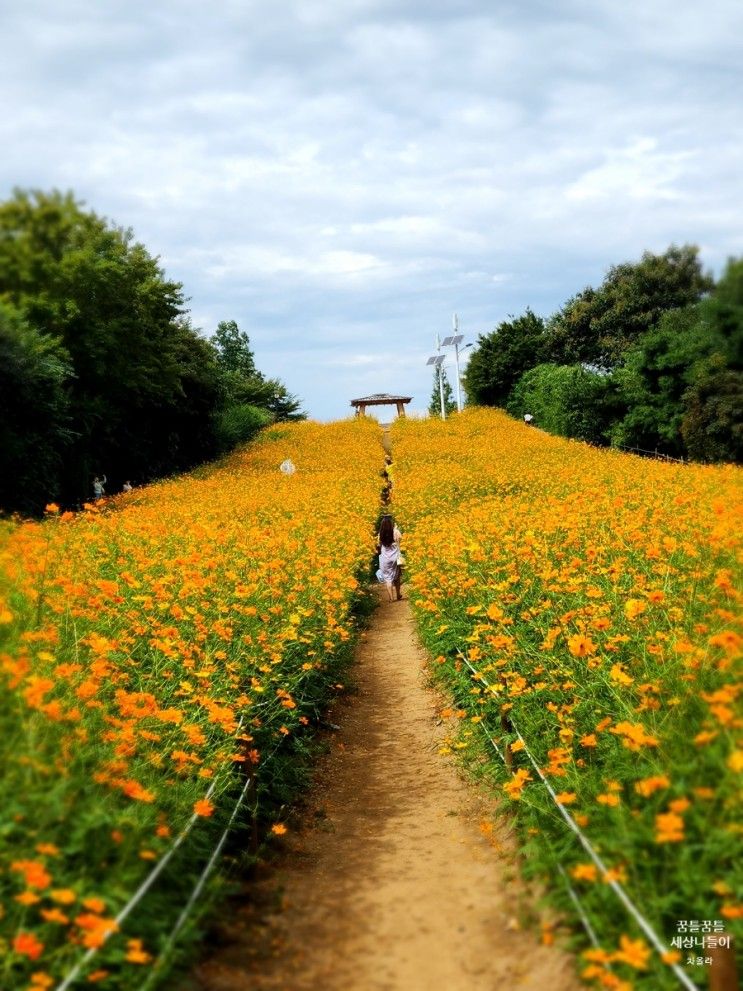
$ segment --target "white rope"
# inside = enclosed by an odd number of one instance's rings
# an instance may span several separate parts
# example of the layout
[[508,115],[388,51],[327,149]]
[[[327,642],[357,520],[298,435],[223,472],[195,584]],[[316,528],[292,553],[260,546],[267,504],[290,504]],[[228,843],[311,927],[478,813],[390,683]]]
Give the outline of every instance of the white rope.
[[156,963],[147,979],[141,987],[139,991],[145,991],[150,985],[156,975],[156,971],[159,964],[170,950],[180,930],[187,919],[205,884],[220,854],[238,811],[244,800],[253,779],[252,775],[247,779],[233,810],[227,825],[194,887],[189,898],[169,935]]
[[[114,919],[115,926],[110,928],[103,934],[101,944],[95,947],[90,948],[67,975],[53,991],[66,991],[77,978],[86,966],[144,896],[161,873],[176,851],[190,832],[196,822],[200,817],[194,813],[186,826],[172,844]],[[213,793],[218,780],[216,777],[205,794],[205,800],[209,799]],[[244,717],[241,718],[236,730],[237,733],[242,726]]]
[[570,897],[573,902],[582,924],[590,940],[596,948],[600,948],[600,943],[583,907],[581,900],[577,893],[569,881],[568,876],[560,862],[556,860],[556,865],[562,877]]
[[[532,755],[522,735],[511,718],[511,724],[527,755],[538,775],[568,825],[577,836],[581,844],[603,875],[607,874],[607,868],[586,836],[565,807],[558,799],[556,794]],[[669,951],[660,939],[651,925],[634,904],[619,883],[615,880],[611,880],[607,883],[659,953],[665,956]],[[672,964],[670,968],[681,983],[690,991],[699,991],[698,985],[692,982],[678,965]],[[488,688],[492,687],[483,674],[475,670],[465,657],[460,654],[466,665]]]
[[[53,991],[67,991],[89,962],[93,958],[148,891],[200,817],[195,813],[186,826],[160,860],[114,919],[115,926],[105,932],[100,945],[89,949],[62,981]],[[201,891],[207,877],[218,857],[235,816],[243,801],[252,777],[249,777],[246,783],[231,816],[227,827],[214,850],[171,934],[166,945],[167,950],[183,924],[191,908]],[[217,783],[216,777],[205,795],[205,800],[209,799],[213,793]],[[242,728],[245,717],[241,716],[235,731],[236,734]],[[283,741],[282,737],[267,759],[273,756]],[[265,699],[266,706],[275,699]],[[297,683],[307,676],[303,672]]]

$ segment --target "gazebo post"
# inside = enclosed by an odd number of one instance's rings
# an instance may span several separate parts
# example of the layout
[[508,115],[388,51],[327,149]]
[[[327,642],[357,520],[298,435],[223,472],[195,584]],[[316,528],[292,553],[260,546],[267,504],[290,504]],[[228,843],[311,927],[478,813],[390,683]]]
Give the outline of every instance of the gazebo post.
[[383,405],[395,406],[398,417],[405,417],[405,404],[410,402],[413,397],[397,396],[386,394],[378,393],[373,395],[351,400],[351,404],[355,409],[355,416],[367,416],[367,406],[385,406]]

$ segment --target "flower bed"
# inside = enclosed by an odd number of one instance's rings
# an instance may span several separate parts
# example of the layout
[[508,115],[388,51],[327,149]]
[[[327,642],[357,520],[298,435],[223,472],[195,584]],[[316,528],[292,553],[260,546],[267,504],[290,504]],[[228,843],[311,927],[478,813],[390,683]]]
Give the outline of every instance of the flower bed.
[[[96,982],[123,990],[142,986],[144,972],[163,945],[249,776],[258,784],[250,803],[269,821],[297,783],[296,752],[339,681],[356,630],[354,607],[369,557],[370,533],[378,501],[378,431],[367,421],[322,426],[310,423],[276,427],[222,464],[140,490],[75,516],[51,510],[45,523],[4,524],[0,549],[0,734],[4,767],[0,788],[0,987],[38,991],[55,986],[89,949],[98,951],[75,986]],[[120,926],[115,917],[184,831],[188,832],[162,874]],[[277,466],[290,457],[297,473],[284,476]]]
[[[713,944],[741,931],[741,880],[740,774],[743,767],[737,662],[741,646],[740,581],[741,471],[732,467],[670,466],[551,437],[493,411],[471,410],[450,420],[397,423],[392,434],[396,468],[395,513],[405,534],[411,595],[421,634],[455,703],[449,712],[459,727],[446,749],[460,751],[481,774],[484,767],[514,811],[527,875],[540,877],[561,917],[579,927],[574,903],[557,870],[560,863],[601,944],[588,950],[583,973],[603,987],[679,988],[675,965],[702,987]],[[668,948],[665,963],[617,896],[619,886]],[[567,812],[606,868],[602,872],[562,813]],[[510,765],[503,764],[483,730],[493,739]],[[539,776],[540,770],[553,790],[555,802]],[[695,930],[679,923],[706,923]]]

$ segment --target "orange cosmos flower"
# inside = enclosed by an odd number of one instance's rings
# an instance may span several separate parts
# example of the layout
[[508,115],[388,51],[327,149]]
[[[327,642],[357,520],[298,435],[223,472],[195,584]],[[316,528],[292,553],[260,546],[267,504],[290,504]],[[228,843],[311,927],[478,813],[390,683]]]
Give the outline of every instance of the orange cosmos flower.
[[624,612],[628,619],[632,620],[643,614],[647,608],[647,603],[643,600],[630,598],[626,601],[624,608]]
[[650,949],[642,939],[632,940],[623,934],[620,938],[620,949],[612,955],[612,960],[625,963],[639,970],[647,970],[647,963],[651,953]]
[[680,815],[673,812],[662,814],[655,816],[656,832],[655,840],[658,844],[662,843],[681,842],[684,838],[684,822]]
[[45,921],[63,925],[69,924],[69,917],[64,914],[60,909],[56,908],[50,909],[42,909],[40,914]]
[[74,919],[74,923],[84,932],[82,939],[83,945],[88,948],[101,948],[112,933],[118,931],[118,925],[114,919],[106,919],[92,913],[83,913]]
[[70,889],[57,889],[50,892],[50,897],[59,904],[68,905],[73,903],[77,897],[76,893]]
[[640,749],[644,746],[654,747],[658,746],[658,740],[654,737],[646,732],[644,728],[641,724],[633,723],[626,721],[621,721],[608,731],[615,735],[621,736],[623,745],[629,749],[636,751]]
[[40,896],[31,891],[26,891],[15,896],[14,900],[20,904],[28,906],[38,903],[41,899]]
[[595,865],[591,863],[581,863],[571,868],[570,873],[573,878],[577,880],[583,880],[591,882],[595,881],[597,878],[597,869]]
[[60,849],[55,844],[49,843],[38,843],[35,848],[38,853],[42,855],[53,856],[58,856],[60,853]]
[[214,805],[207,799],[201,799],[194,803],[193,811],[197,816],[206,817],[210,817],[214,811]]
[[626,673],[626,671],[623,665],[615,662],[610,671],[610,679],[614,682],[621,685],[627,686],[634,683],[634,679]]
[[664,775],[653,776],[637,781],[634,786],[636,792],[644,797],[649,797],[658,790],[670,787],[670,780]]
[[510,781],[503,785],[503,789],[512,800],[519,800],[523,789],[528,781],[533,780],[529,771],[522,769],[518,769]]
[[25,956],[32,960],[38,959],[44,951],[44,944],[38,940],[34,934],[25,932],[20,932],[14,937],[12,945],[14,952],[22,956]]
[[142,948],[142,939],[132,939],[127,941],[127,947],[126,960],[131,963],[140,964],[146,964],[152,960],[152,956]]
[[556,800],[565,805],[574,803],[577,799],[577,794],[574,792],[561,792],[556,795]]
[[50,975],[44,972],[36,972],[31,975],[31,985],[28,991],[46,991],[46,989],[52,988],[56,982]]
[[82,901],[82,905],[90,911],[94,913],[101,914],[105,911],[106,907],[105,901],[98,897],[88,897]]
[[594,642],[588,637],[582,634],[578,634],[568,638],[568,648],[570,653],[576,657],[583,657],[590,656],[596,653],[597,648]]
[[51,883],[52,877],[46,870],[44,865],[37,861],[27,860],[13,861],[10,866],[10,870],[20,873],[24,875],[25,882],[29,888],[35,888],[38,890],[45,890]]
[[127,780],[122,783],[122,789],[123,793],[132,799],[146,803],[151,803],[155,801],[155,794],[146,789],[140,784],[133,780]]

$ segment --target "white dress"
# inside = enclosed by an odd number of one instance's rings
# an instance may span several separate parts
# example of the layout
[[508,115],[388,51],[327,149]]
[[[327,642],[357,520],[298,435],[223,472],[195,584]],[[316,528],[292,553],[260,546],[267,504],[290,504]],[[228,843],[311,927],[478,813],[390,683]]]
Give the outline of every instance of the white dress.
[[393,584],[397,578],[398,570],[398,558],[400,553],[398,543],[394,542],[388,547],[382,545],[380,550],[379,559],[379,568],[376,573],[378,581],[385,584]]
[[377,540],[380,546],[379,565],[376,575],[379,582],[382,583],[393,584],[397,577],[398,559],[401,555],[400,554],[399,544],[402,538],[402,534],[395,524],[393,531],[393,543],[389,548],[382,545],[378,536]]

